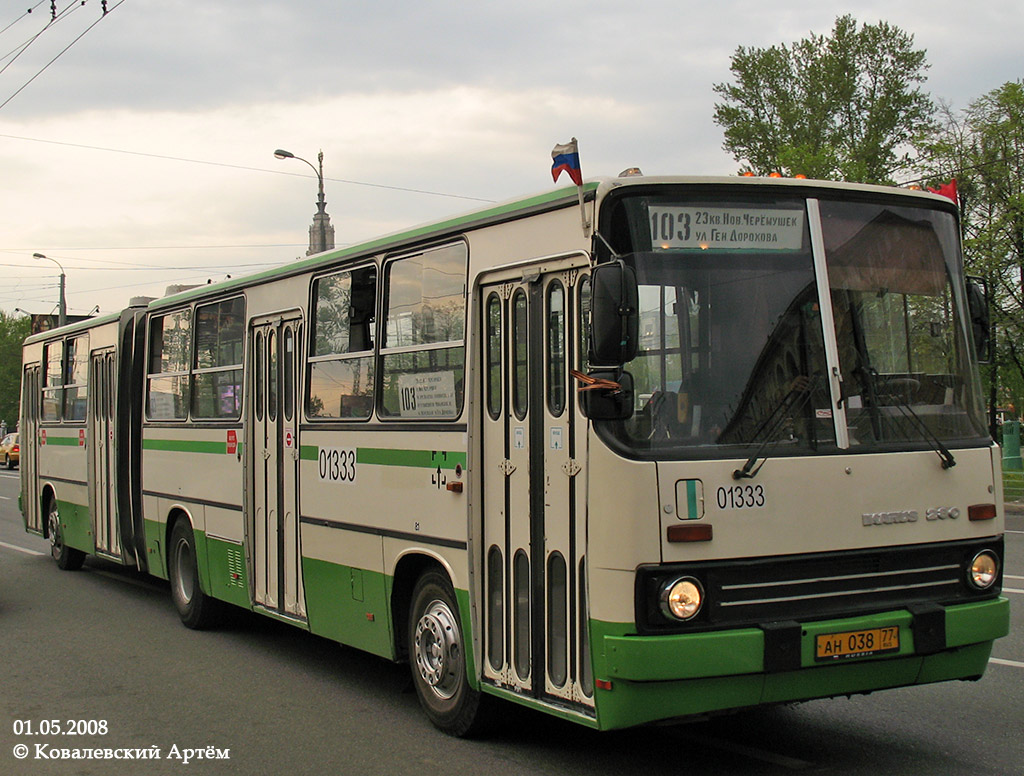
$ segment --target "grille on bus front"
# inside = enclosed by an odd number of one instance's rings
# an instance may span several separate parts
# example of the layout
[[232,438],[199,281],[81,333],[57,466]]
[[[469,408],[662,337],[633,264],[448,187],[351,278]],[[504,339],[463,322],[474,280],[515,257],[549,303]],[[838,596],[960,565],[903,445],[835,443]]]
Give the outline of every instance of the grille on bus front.
[[[966,584],[965,567],[979,550],[989,547],[1002,557],[1002,540],[974,541],[797,556],[747,559],[737,561],[645,566],[638,569],[636,592],[637,625],[640,632],[677,632],[749,625],[782,620],[811,620],[905,607],[917,603],[951,604],[995,596],[1000,585],[981,594]],[[663,615],[658,605],[658,592],[664,583],[680,576],[692,576],[700,582],[705,592],[705,609],[692,621],[682,624]]]

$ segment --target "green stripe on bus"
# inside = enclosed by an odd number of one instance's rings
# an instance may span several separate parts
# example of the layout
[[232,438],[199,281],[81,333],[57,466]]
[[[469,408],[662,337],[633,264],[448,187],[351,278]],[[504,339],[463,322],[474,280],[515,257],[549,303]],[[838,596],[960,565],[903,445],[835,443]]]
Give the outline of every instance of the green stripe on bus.
[[44,444],[48,446],[80,446],[80,439],[77,435],[72,437],[64,436],[55,436],[51,434],[47,434]]
[[188,452],[214,454],[226,454],[227,450],[226,442],[190,440],[148,439],[143,439],[143,449],[177,452]]
[[[465,468],[467,457],[465,451],[412,450],[377,448],[356,448],[356,462],[369,465],[409,467],[454,470],[457,465]],[[149,450],[219,454],[225,454],[227,450],[226,442],[183,440],[149,439],[143,441],[143,448]],[[299,445],[300,459],[307,461],[317,461],[319,457],[320,445]]]
[[[452,470],[458,465],[465,468],[467,455],[464,451],[442,451],[375,448],[356,448],[356,463],[369,465],[426,468]],[[301,460],[317,461],[321,447],[314,445],[301,445],[300,450]]]
[[409,450],[365,448],[357,448],[357,463],[390,466],[454,469],[457,464],[465,468],[466,460],[466,452],[450,451]]
[[697,483],[694,479],[687,481],[687,493],[688,519],[696,519],[700,517],[697,505]]

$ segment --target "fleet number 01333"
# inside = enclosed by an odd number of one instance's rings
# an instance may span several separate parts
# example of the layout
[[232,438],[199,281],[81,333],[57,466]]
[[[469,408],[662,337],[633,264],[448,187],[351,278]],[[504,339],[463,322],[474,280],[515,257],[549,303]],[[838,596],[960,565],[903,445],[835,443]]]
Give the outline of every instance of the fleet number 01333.
[[320,479],[332,482],[354,482],[356,475],[356,449],[345,449],[321,447],[318,454],[319,475]]
[[716,500],[718,508],[723,510],[730,509],[738,509],[761,508],[766,506],[766,499],[763,485],[738,484],[727,487],[718,487],[716,493]]

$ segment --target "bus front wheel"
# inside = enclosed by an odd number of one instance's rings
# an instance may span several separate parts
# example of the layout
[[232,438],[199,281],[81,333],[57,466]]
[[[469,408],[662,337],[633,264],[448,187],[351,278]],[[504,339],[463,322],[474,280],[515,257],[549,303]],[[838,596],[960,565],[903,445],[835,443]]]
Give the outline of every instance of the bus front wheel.
[[182,517],[175,522],[171,533],[169,553],[169,574],[171,586],[172,599],[183,624],[191,629],[200,630],[210,627],[217,618],[217,601],[204,593],[201,588],[198,573],[194,535],[188,520]]
[[481,694],[469,685],[466,668],[465,641],[462,631],[453,589],[447,577],[435,569],[422,575],[414,588],[410,612],[408,637],[410,666],[414,685],[422,707],[431,721],[440,729],[454,736],[467,736],[480,731],[482,720],[480,712]]
[[74,571],[80,569],[84,563],[85,553],[79,550],[67,546],[63,540],[58,508],[56,499],[52,495],[47,501],[47,527],[50,543],[51,555],[61,570]]

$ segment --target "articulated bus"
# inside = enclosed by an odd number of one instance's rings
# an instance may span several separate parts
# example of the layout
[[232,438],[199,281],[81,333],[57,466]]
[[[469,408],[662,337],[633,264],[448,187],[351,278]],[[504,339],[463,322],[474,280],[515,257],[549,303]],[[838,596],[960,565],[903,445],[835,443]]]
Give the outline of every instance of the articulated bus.
[[21,505],[28,532],[48,538],[59,568],[75,569],[91,554],[169,580],[172,600],[185,626],[208,628],[230,603],[409,666],[421,704],[434,724],[453,735],[471,734],[499,698],[601,729],[984,675],[993,641],[1008,632],[1008,601],[1001,596],[1004,522],[999,454],[986,429],[977,366],[986,328],[980,291],[963,274],[956,206],[944,197],[892,188],[798,180],[643,176],[591,181],[285,264],[278,269],[179,292],[113,315],[32,336],[24,344]]

